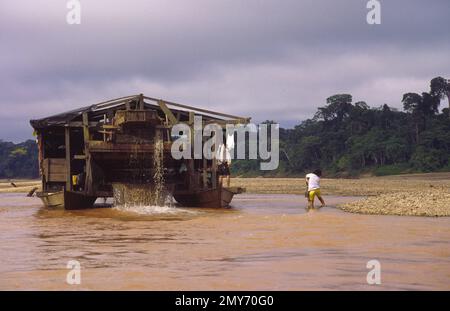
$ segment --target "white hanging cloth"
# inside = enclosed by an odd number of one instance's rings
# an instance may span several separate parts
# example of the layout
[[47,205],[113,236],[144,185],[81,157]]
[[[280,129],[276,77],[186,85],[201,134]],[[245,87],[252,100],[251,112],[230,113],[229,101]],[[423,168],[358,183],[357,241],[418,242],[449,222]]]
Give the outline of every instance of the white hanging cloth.
[[226,162],[231,165],[231,152],[233,152],[235,144],[234,139],[234,133],[230,135],[227,135],[226,140],[226,144],[222,144],[218,147],[216,155],[216,159],[221,162]]

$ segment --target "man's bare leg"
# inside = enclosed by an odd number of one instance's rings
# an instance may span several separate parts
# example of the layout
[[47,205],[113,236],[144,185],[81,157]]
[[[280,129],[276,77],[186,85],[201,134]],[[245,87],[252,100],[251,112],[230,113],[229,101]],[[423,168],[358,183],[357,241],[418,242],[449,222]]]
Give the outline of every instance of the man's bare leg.
[[314,197],[312,200],[308,200],[308,210],[313,210],[314,208]]
[[321,196],[318,196],[319,201],[320,200],[321,204],[320,208],[321,206],[321,208],[325,206],[325,202]]

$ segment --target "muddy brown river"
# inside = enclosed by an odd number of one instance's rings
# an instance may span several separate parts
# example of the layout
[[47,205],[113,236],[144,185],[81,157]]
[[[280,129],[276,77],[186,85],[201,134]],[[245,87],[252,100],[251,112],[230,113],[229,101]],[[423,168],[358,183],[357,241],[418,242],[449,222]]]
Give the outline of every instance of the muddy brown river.
[[[435,218],[357,215],[343,212],[332,206],[356,199],[348,197],[325,197],[330,206],[318,211],[306,213],[304,197],[294,195],[254,195],[248,194],[236,196],[231,209],[200,209],[157,207],[139,207],[127,209],[103,208],[81,211],[48,210],[35,198],[27,198],[22,194],[0,194],[0,289],[9,290],[256,290],[450,290],[450,218]],[[365,265],[374,258],[381,263],[381,285],[369,285],[366,280],[369,269]],[[81,285],[66,284],[67,263],[76,259],[81,265]]]

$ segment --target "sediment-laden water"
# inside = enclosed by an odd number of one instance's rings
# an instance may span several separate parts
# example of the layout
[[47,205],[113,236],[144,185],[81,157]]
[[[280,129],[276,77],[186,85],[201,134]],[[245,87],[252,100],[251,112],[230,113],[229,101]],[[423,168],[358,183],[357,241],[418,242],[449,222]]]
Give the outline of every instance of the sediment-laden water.
[[[410,289],[450,289],[450,218],[401,217],[349,214],[331,207],[305,214],[304,197],[293,195],[236,195],[231,209],[200,209],[154,206],[103,208],[80,211],[49,210],[42,207],[38,198],[26,198],[23,194],[0,194],[0,289],[37,289],[54,290],[58,289],[189,290],[291,290],[314,289],[368,290],[375,289],[397,290]],[[368,270],[365,265],[373,258],[381,262],[381,285],[368,285],[366,281]],[[68,260],[78,260],[81,265],[81,285],[68,285],[66,281]],[[325,197],[330,205],[351,201],[353,198]]]

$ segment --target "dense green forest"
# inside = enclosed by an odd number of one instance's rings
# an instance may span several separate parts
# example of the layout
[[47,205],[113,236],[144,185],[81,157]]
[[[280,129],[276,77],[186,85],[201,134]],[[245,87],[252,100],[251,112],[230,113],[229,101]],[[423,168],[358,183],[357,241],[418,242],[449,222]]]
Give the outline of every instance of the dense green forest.
[[38,152],[36,143],[32,140],[28,140],[22,143],[16,144],[0,140],[0,178],[35,178],[39,176],[38,165]]
[[[441,109],[440,105],[446,98],[449,102],[450,86],[445,79],[438,77],[431,81],[429,91],[421,94],[413,93],[404,94],[402,101],[404,109],[399,111],[386,105],[371,109],[365,102],[353,102],[351,94],[340,94],[329,97],[324,107],[320,107],[312,119],[305,120],[292,129],[280,129],[280,167],[274,171],[260,171],[258,160],[238,160],[233,162],[232,169],[233,175],[254,176],[264,175],[275,176],[295,176],[318,167],[322,168],[328,176],[356,176],[362,173],[381,175],[415,172],[450,171],[450,111],[448,107]],[[38,176],[37,149],[35,142],[31,140],[18,144],[0,141],[0,178],[29,178]]]
[[438,77],[431,81],[429,91],[421,94],[413,93],[404,94],[402,100],[404,111],[399,111],[385,104],[379,107],[371,108],[364,102],[353,102],[351,94],[334,95],[328,98],[325,106],[319,108],[313,118],[304,121],[292,129],[280,129],[280,165],[277,171],[259,171],[259,160],[246,161],[240,160],[233,162],[232,169],[234,175],[254,176],[261,175],[284,176],[295,176],[319,167],[323,169],[328,176],[355,176],[365,173],[381,175],[415,172],[450,171],[450,111],[447,106],[439,113],[441,101],[447,99],[449,103],[450,86],[445,79]]

